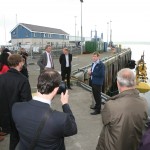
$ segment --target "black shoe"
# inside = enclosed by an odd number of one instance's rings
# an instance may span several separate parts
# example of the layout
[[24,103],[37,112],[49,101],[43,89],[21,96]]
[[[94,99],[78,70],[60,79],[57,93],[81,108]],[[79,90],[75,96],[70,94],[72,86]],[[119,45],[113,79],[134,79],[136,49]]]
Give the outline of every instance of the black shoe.
[[68,89],[72,90],[71,86],[70,88],[69,86]]
[[100,111],[95,111],[89,114],[94,115],[100,114]]
[[101,102],[101,105],[104,105],[105,103],[106,102]]
[[96,109],[96,107],[94,106],[90,106],[90,109]]

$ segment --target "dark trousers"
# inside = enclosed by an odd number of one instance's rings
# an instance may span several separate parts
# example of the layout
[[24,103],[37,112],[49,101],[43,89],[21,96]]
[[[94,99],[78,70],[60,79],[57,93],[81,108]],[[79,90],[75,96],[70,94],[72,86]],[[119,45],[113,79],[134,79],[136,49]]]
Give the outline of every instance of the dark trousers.
[[95,102],[95,108],[97,109],[94,109],[98,112],[102,111],[101,110],[101,86],[99,85],[92,84],[92,90]]
[[15,127],[14,123],[12,123],[12,128],[10,134],[10,141],[9,150],[15,150],[16,147],[18,143],[20,138],[19,139],[19,135],[17,129]]
[[71,71],[71,67],[67,67],[63,68],[61,72],[62,80],[65,81],[63,80],[67,79],[67,87],[70,88],[70,79]]

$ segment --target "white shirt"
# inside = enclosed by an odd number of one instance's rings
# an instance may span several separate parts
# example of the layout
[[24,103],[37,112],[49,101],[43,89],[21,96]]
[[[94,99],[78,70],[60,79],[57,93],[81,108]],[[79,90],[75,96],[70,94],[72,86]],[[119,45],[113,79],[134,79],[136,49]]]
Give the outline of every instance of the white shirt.
[[92,71],[92,73],[97,63],[99,63],[99,60],[95,61],[97,62],[93,62]]
[[65,55],[66,61],[66,67],[69,67],[69,58],[68,54]]
[[[94,69],[97,63],[99,63],[99,60],[95,61],[97,62],[93,62],[92,68],[91,71],[93,72]],[[92,76],[91,74],[91,78],[92,80]]]
[[35,97],[34,95],[33,100],[40,101],[40,102],[49,104],[51,107],[51,100],[49,100],[36,96]]
[[52,68],[52,65],[50,60],[51,54],[52,53],[48,53],[46,50],[47,58],[47,65],[44,67],[48,68]]

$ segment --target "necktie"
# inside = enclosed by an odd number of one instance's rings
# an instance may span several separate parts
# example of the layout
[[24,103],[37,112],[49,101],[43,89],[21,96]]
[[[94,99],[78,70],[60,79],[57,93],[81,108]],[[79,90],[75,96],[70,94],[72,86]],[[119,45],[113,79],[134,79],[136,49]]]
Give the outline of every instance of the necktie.
[[53,60],[51,56],[51,54],[49,54],[50,64],[51,62],[51,68],[54,68],[54,65]]

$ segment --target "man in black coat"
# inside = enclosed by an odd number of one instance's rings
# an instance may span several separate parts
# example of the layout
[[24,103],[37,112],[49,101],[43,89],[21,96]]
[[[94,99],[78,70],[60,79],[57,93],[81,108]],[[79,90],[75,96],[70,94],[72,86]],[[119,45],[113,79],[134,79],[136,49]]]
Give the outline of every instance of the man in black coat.
[[60,99],[62,104],[63,113],[55,110],[52,110],[51,106],[51,102],[57,93],[61,81],[61,77],[60,74],[52,69],[49,69],[44,71],[40,74],[38,78],[37,89],[37,95],[32,98],[34,99],[28,102],[18,103],[14,103],[12,110],[12,114],[15,124],[20,136],[20,140],[18,146],[17,144],[17,149],[20,150],[27,150],[31,147],[33,139],[35,139],[36,132],[38,128],[46,113],[48,112],[48,117],[39,135],[39,137],[35,143],[34,150],[65,150],[64,140],[64,136],[65,137],[71,136],[77,133],[77,126],[72,112],[68,104],[68,90],[66,90],[65,95],[62,91]]
[[31,90],[29,82],[27,78],[23,75],[20,72],[24,63],[22,62],[24,61],[22,57],[18,54],[13,54],[8,57],[8,63],[10,67],[10,69],[7,73],[0,75],[0,127],[2,127],[3,131],[3,132],[10,133],[10,150],[14,150],[19,140],[19,136],[14,123],[12,119],[12,115],[11,113],[12,107],[15,102],[19,102],[28,101],[32,99]]
[[72,55],[73,54],[70,54],[68,49],[66,48],[63,49],[63,54],[60,55],[59,61],[61,65],[61,72],[62,80],[64,81],[66,78],[67,76],[67,85],[68,89],[71,89],[70,85],[70,81],[71,69]]

